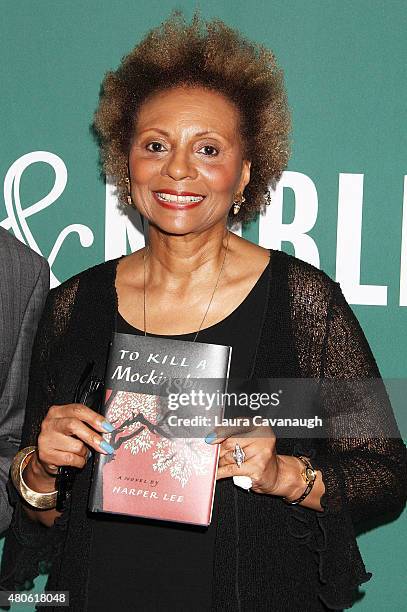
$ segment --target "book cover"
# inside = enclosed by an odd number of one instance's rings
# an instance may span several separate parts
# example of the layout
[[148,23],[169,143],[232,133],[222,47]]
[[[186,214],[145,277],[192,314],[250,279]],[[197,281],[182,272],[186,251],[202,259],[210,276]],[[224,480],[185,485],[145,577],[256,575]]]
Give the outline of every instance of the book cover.
[[215,487],[219,447],[206,444],[204,438],[223,416],[222,394],[226,392],[232,348],[227,346],[115,333],[111,344],[105,382],[105,398],[102,412],[115,428],[111,434],[104,434],[104,438],[116,451],[111,455],[95,454],[89,508],[93,512],[103,512],[203,525],[210,525]]

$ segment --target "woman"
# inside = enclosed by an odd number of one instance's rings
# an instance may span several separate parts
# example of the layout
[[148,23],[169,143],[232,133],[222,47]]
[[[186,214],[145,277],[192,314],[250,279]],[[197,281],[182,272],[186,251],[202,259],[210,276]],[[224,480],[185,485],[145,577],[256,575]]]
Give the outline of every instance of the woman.
[[[300,440],[244,435],[206,439],[221,446],[213,520],[208,529],[86,514],[91,467],[87,452],[112,452],[100,435],[112,426],[89,407],[71,403],[76,383],[86,362],[95,361],[95,372],[103,376],[109,339],[114,331],[232,345],[231,377],[308,377],[324,379],[377,378],[381,377],[363,334],[337,283],[315,268],[295,258],[258,247],[228,232],[228,220],[246,221],[263,207],[268,186],[276,183],[288,160],[289,118],[281,73],[271,53],[249,42],[217,20],[203,25],[196,16],[188,26],[177,14],[145,38],[105,80],[95,124],[100,138],[106,173],[115,177],[121,200],[136,206],[149,223],[148,247],[125,257],[80,273],[50,293],[35,345],[22,447],[36,446],[23,472],[24,482],[37,494],[54,492],[57,466],[68,465],[80,468],[68,509],[61,516],[55,509],[39,510],[24,504],[15,492],[16,511],[8,545],[8,557],[16,551],[15,539],[26,548],[16,570],[17,583],[35,574],[37,561],[53,560],[47,589],[69,591],[71,610],[109,610],[119,602],[124,609],[163,610],[336,610],[353,605],[358,585],[368,579],[354,536],[354,525],[364,519],[403,508],[406,496],[406,450],[400,439],[388,437],[392,428],[397,429],[388,401],[378,394],[369,400],[355,389],[350,406],[348,394],[331,394],[324,407],[328,431],[327,439]],[[345,419],[364,417],[366,425],[360,438],[341,438],[340,422]],[[315,480],[305,488],[299,454],[309,460]],[[248,493],[235,486],[230,476],[245,475],[251,479],[253,492]],[[237,466],[236,443],[245,454],[245,462]]]

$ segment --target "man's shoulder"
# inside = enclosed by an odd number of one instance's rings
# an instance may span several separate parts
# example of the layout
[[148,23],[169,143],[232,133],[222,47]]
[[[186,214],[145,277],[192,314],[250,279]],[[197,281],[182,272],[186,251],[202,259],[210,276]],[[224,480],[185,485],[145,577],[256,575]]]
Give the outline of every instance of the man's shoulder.
[[36,271],[44,270],[48,269],[48,264],[45,258],[41,256],[14,236],[4,228],[0,227],[0,257],[5,261],[9,261],[18,260],[23,270],[29,272],[31,275],[34,270],[34,277]]

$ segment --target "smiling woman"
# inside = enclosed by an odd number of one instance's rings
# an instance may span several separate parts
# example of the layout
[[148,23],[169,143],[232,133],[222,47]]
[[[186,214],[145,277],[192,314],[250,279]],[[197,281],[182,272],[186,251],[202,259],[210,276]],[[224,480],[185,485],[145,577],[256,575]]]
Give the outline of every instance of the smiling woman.
[[[100,434],[114,428],[92,409],[72,402],[72,393],[84,365],[91,360],[99,377],[104,373],[109,342],[114,331],[223,345],[232,346],[230,378],[254,378],[381,379],[365,337],[338,285],[323,272],[293,257],[257,246],[228,231],[230,220],[246,221],[264,206],[267,188],[276,184],[287,162],[289,119],[282,77],[271,52],[247,40],[218,20],[204,24],[196,15],[189,26],[178,13],[148,35],[105,80],[95,122],[106,172],[115,178],[121,200],[135,206],[149,222],[148,246],[125,257],[105,263],[75,276],[50,293],[34,347],[28,403],[20,453],[14,471],[22,475],[14,490],[15,514],[6,545],[4,570],[18,585],[36,574],[39,560],[52,562],[47,589],[70,591],[70,610],[111,610],[119,603],[124,610],[229,610],[314,612],[349,607],[356,599],[358,585],[369,579],[355,540],[355,525],[391,511],[400,512],[407,498],[406,455],[386,393],[362,393],[363,386],[334,386],[329,394],[321,392],[320,406],[325,438],[278,439],[268,422],[243,433],[208,432],[206,442],[221,446],[212,524],[207,528],[87,515],[87,500],[92,471],[87,452],[113,453]],[[53,497],[56,469],[65,465],[80,468],[68,506],[62,514],[53,507],[25,503],[27,489],[39,504]],[[249,493],[234,486],[232,477],[243,476],[251,484]],[[346,437],[340,427],[354,424],[359,437]],[[7,565],[19,554],[19,563],[11,570]]]
[[242,193],[250,180],[250,162],[243,159],[243,148],[239,131],[239,111],[227,98],[215,91],[199,87],[184,87],[170,89],[153,95],[141,107],[138,113],[129,155],[129,164],[131,195],[139,210],[150,223],[172,234],[206,231],[213,225],[225,219],[229,213],[235,193]]

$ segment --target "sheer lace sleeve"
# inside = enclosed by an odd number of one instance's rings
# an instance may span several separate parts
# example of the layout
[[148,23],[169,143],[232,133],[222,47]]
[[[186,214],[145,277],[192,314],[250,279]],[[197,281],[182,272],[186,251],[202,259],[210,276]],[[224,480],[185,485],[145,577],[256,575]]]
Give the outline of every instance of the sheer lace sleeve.
[[[380,373],[365,336],[353,312],[343,296],[340,286],[323,273],[302,262],[293,264],[289,275],[293,328],[300,365],[304,376],[320,379],[320,408],[325,427],[325,437],[313,441],[309,450],[316,468],[321,471],[326,491],[321,500],[323,512],[317,512],[301,507],[295,507],[294,515],[303,529],[295,533],[299,537],[304,537],[304,529],[309,531],[305,539],[319,555],[319,568],[322,587],[319,597],[332,609],[349,607],[356,598],[357,586],[371,577],[365,570],[355,538],[355,526],[388,513],[400,513],[405,506],[407,495],[407,456]],[[317,535],[322,532],[323,543]]]
[[[69,322],[78,284],[78,280],[72,279],[49,293],[47,299],[34,343],[31,361],[29,385],[25,418],[22,435],[21,448],[36,444],[42,421],[54,400],[56,386],[55,367],[56,354]],[[10,590],[33,587],[33,578],[42,573],[47,573],[59,550],[66,524],[66,517],[65,513],[56,521],[53,527],[49,528],[30,520],[24,511],[22,500],[10,480],[8,486],[9,496],[14,507],[14,513],[10,528],[7,532],[2,560],[1,586]]]
[[[326,337],[322,357],[321,372],[324,379],[322,386],[322,397],[327,419],[327,437],[324,441],[323,447],[327,456],[333,455],[339,458],[339,476],[344,496],[335,499],[338,511],[344,504],[349,512],[354,524],[391,512],[401,512],[406,502],[407,488],[406,449],[401,439],[389,400],[376,363],[361,327],[344,297],[339,285],[334,284],[328,312]],[[331,505],[335,501],[331,490]]]

